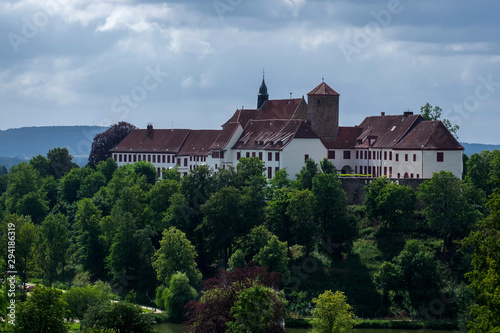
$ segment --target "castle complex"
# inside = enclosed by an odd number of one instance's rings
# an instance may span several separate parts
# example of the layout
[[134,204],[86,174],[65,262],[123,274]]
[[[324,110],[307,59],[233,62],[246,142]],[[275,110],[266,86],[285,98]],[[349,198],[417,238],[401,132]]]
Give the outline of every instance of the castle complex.
[[307,94],[307,98],[270,100],[264,78],[259,90],[256,109],[238,109],[219,130],[155,129],[151,124],[145,129],[134,130],[109,152],[119,166],[143,160],[153,163],[160,177],[163,169],[178,166],[178,171],[184,174],[201,165],[207,165],[215,170],[236,165],[241,157],[257,157],[265,163],[267,177],[272,179],[277,170],[285,168],[292,179],[304,165],[309,157],[317,162],[326,157],[335,165],[338,173],[370,175],[374,177],[385,176],[389,178],[430,178],[433,173],[443,170],[450,171],[457,177],[462,178],[462,162],[463,148],[441,121],[426,121],[419,115],[408,112],[398,115],[368,116],[359,126],[347,127],[339,126],[339,93],[323,82]]

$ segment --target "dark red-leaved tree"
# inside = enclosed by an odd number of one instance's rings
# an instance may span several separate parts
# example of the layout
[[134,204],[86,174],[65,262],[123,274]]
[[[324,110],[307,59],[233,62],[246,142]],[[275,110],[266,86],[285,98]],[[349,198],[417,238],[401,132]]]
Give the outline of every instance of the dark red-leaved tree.
[[88,161],[97,164],[101,161],[105,160],[110,157],[109,150],[116,146],[120,142],[133,130],[137,128],[135,126],[127,122],[120,122],[117,124],[115,124],[102,133],[97,134],[94,138],[92,145],[91,150]]
[[231,308],[235,305],[241,292],[256,285],[260,285],[271,288],[269,294],[269,298],[273,312],[273,317],[268,319],[269,323],[265,332],[285,332],[282,323],[284,312],[284,305],[283,300],[275,290],[279,289],[280,273],[269,273],[266,267],[257,266],[252,262],[247,266],[239,268],[229,272],[221,269],[216,277],[206,280],[203,284],[204,295],[200,301],[191,301],[186,305],[187,311],[186,316],[188,319],[186,323],[189,327],[187,332],[194,333],[208,333],[227,332],[228,327],[226,323],[236,320],[231,312]]

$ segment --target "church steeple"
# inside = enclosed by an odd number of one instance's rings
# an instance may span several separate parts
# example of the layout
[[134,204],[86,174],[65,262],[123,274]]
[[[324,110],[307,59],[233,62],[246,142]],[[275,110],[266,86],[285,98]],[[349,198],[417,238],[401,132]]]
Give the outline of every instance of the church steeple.
[[269,97],[266,84],[265,83],[265,78],[264,80],[265,72],[263,69],[263,79],[261,85],[259,89],[258,100],[257,105],[257,109],[260,109],[265,102],[266,101],[267,101]]

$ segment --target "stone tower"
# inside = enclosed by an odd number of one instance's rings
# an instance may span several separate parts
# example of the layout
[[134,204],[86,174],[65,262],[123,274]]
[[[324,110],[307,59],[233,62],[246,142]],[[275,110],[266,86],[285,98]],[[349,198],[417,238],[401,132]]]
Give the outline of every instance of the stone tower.
[[308,94],[308,120],[313,130],[322,140],[327,141],[335,140],[338,132],[339,124],[339,94],[325,83],[323,82],[310,92]]
[[262,83],[259,89],[258,100],[257,105],[257,109],[260,109],[265,102],[266,101],[267,101],[269,97],[266,84],[265,85],[264,76],[263,74],[263,78]]

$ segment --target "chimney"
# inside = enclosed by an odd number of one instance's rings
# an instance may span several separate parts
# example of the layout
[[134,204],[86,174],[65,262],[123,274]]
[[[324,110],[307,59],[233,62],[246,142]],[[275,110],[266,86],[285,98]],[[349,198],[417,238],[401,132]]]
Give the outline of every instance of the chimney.
[[408,117],[409,115],[413,115],[413,112],[411,111],[406,111],[403,113],[404,117]]
[[385,116],[385,112],[381,112],[381,116]]
[[153,127],[152,123],[148,123],[147,128],[147,136],[150,137],[153,135]]

